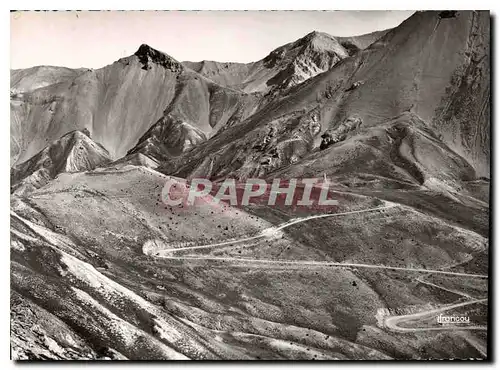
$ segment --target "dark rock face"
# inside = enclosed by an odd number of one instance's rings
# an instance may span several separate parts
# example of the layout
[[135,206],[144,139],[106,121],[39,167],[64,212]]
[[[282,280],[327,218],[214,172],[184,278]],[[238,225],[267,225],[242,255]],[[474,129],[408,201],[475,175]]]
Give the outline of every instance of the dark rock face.
[[283,47],[279,49],[273,50],[270,54],[263,59],[264,66],[268,68],[272,68],[279,64],[283,59],[286,53],[286,51]]
[[349,41],[345,41],[341,42],[341,44],[347,51],[350,57],[360,51],[360,48],[356,45],[353,43]]
[[442,18],[453,18],[457,17],[458,13],[458,11],[442,11],[439,13],[439,17]]
[[150,63],[152,63],[160,65],[167,69],[171,70],[173,72],[177,72],[182,71],[183,67],[182,64],[166,54],[159,51],[145,44],[142,44],[137,51],[135,55],[139,57],[140,62],[144,65],[142,68],[146,70],[151,69]]
[[358,117],[350,117],[336,128],[328,130],[321,135],[322,140],[320,146],[320,150],[324,150],[330,146],[335,144],[346,139],[349,133],[358,129],[362,125],[362,120]]
[[91,136],[90,131],[86,128],[85,127],[82,131],[82,133],[83,133],[90,138],[91,138]]

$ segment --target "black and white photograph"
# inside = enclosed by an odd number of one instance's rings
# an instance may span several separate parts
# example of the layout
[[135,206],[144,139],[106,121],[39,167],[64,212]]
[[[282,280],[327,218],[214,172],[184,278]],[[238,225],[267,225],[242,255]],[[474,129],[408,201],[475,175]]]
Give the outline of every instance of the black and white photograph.
[[492,115],[491,50],[492,14],[487,10],[323,10],[57,11],[10,10],[10,298],[10,359],[17,362],[46,361],[198,360],[225,361],[380,361],[491,360],[491,232]]

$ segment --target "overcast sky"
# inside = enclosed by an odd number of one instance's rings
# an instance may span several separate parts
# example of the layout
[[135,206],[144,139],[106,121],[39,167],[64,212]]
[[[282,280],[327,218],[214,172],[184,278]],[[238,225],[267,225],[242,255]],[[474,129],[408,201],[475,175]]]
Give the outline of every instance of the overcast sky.
[[308,11],[205,11],[137,12],[133,11],[121,12],[74,12],[21,12],[11,13],[11,68],[15,69],[41,65],[55,65],[75,68],[82,67],[98,68],[111,63],[122,57],[133,54],[141,44],[145,43],[170,55],[180,61],[194,61],[207,60],[249,62],[259,60],[277,47],[297,39],[314,30],[328,33],[334,36],[348,36],[362,34],[394,27],[410,16],[414,11],[340,11],[330,12]]

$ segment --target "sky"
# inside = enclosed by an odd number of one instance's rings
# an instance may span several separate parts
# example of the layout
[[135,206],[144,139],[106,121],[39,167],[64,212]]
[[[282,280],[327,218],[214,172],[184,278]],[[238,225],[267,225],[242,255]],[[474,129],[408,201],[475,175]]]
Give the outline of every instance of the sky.
[[24,11],[11,13],[11,68],[15,69],[43,65],[63,66],[73,68],[98,68],[112,63],[120,58],[131,55],[144,43],[164,52],[180,61],[214,60],[218,61],[249,62],[260,60],[277,47],[300,38],[312,31],[326,32],[334,36],[352,36],[395,27],[411,15],[413,11],[190,11],[159,11],[47,12]]

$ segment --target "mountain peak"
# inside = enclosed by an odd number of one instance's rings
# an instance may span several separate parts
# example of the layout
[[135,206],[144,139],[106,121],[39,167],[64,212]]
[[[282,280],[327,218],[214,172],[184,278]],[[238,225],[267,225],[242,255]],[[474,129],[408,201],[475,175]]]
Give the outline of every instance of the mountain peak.
[[266,82],[267,86],[275,86],[270,89],[277,89],[282,90],[298,84],[310,78],[331,68],[341,60],[349,56],[347,52],[336,38],[326,33],[316,31],[312,31],[296,41],[274,50],[263,60],[265,67],[271,70],[275,70],[278,72]]
[[336,40],[336,38],[328,33],[317,31],[316,30],[309,33],[300,39],[299,40],[299,41],[306,42],[310,42],[316,40]]
[[86,141],[88,140],[92,140],[91,137],[90,131],[86,128],[82,129],[79,129],[68,132],[55,142],[55,143],[60,142],[64,140],[82,140]]
[[141,44],[137,51],[136,50],[135,55],[139,56],[142,55],[153,55],[157,53],[163,53],[158,50],[154,48],[147,44]]
[[167,54],[160,51],[146,44],[141,44],[141,45],[135,53],[135,54],[143,65],[143,69],[148,70],[152,68],[151,64],[157,64],[162,66],[175,72],[181,71],[183,68],[181,64],[175,59]]
[[320,50],[331,50],[335,51],[339,55],[347,56],[342,46],[337,39],[333,36],[323,32],[313,31],[297,41],[297,44],[306,46],[314,48]]
[[333,36],[332,36],[327,33],[314,30],[302,38],[307,39],[305,38],[310,39],[318,37],[324,37],[333,38]]
[[12,186],[11,191],[20,194],[30,192],[43,186],[53,179],[59,174],[65,172],[79,172],[92,170],[111,161],[108,151],[100,144],[94,141],[90,138],[88,129],[74,130],[67,133],[47,146],[37,154],[25,162],[11,168],[11,182]]

